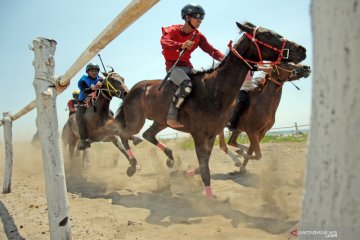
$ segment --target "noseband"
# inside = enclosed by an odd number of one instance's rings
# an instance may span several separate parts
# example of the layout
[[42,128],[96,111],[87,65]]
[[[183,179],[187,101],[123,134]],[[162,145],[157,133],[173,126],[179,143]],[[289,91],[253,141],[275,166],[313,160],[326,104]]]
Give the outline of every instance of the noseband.
[[[228,46],[231,52],[236,56],[242,60],[248,65],[250,69],[254,69],[253,68],[249,63],[258,64],[263,64],[265,63],[263,60],[259,45],[260,44],[274,51],[279,53],[277,60],[272,62],[266,62],[266,65],[267,64],[274,65],[278,65],[281,61],[284,57],[284,59],[288,59],[289,55],[289,49],[285,49],[285,44],[286,46],[287,39],[284,39],[281,50],[279,49],[261,41],[256,38],[256,32],[258,28],[259,27],[255,28],[252,35],[246,32],[243,34],[252,41],[255,45],[256,46],[259,58],[259,61],[254,61],[247,59],[246,59],[239,54],[236,50],[237,45],[240,43],[243,38],[243,36],[236,46],[232,48],[232,41],[231,39],[228,45]],[[285,57],[284,55],[285,52]]]

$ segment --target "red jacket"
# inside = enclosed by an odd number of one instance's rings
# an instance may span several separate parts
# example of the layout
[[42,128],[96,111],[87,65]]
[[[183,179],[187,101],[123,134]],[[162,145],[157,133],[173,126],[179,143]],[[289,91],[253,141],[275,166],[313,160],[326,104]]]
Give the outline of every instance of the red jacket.
[[[192,39],[193,33],[186,35],[183,33],[182,28],[183,25],[173,25],[171,26],[162,28],[162,36],[160,41],[163,49],[162,53],[165,59],[166,70],[169,70],[171,68],[178,58],[181,50],[181,45],[186,41]],[[205,52],[217,60],[222,60],[224,56],[221,52],[208,43],[207,39],[202,33],[197,30],[197,35],[193,40],[195,43],[192,49],[186,50],[185,52],[177,64],[177,66],[186,66],[193,67],[190,61],[191,54],[198,46]]]

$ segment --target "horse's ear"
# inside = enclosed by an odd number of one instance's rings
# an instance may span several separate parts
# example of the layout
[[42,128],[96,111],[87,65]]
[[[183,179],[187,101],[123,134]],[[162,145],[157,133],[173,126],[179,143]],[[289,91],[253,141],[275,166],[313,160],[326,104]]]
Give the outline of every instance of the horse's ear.
[[108,75],[108,73],[106,72],[101,72],[104,77],[107,77]]
[[245,23],[243,24],[236,22],[237,25],[240,30],[244,32],[248,32],[248,33],[252,32],[253,28],[253,25],[249,23]]
[[110,73],[114,72],[114,68],[111,66],[107,65],[108,68],[110,68],[110,72],[109,70]]

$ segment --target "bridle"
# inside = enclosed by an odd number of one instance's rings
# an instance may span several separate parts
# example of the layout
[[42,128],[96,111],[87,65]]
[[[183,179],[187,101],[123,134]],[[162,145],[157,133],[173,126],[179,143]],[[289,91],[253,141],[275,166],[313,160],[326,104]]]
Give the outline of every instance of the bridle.
[[[121,98],[122,91],[118,89],[117,89],[113,86],[109,80],[109,77],[113,74],[117,74],[114,72],[110,72],[106,77],[104,83],[105,81],[105,88],[103,88],[99,89],[100,94],[105,98],[110,101],[113,96],[120,98]],[[122,81],[120,81],[122,85],[126,88],[126,87]],[[106,93],[108,94],[105,94]]]
[[[288,59],[289,55],[289,49],[286,49],[285,47],[287,40],[288,39],[284,39],[281,49],[272,46],[256,38],[256,31],[259,30],[257,26],[254,30],[252,35],[246,32],[244,34],[238,43],[233,47],[232,45],[232,41],[231,39],[228,45],[228,46],[231,52],[236,56],[246,63],[252,71],[253,68],[250,63],[255,64],[264,64],[265,62],[263,61],[262,54],[260,49],[259,44],[264,46],[274,51],[279,53],[277,60],[272,62],[266,62],[266,64],[273,65],[278,65],[281,61],[283,59]],[[245,36],[251,40],[255,45],[256,46],[259,58],[259,61],[255,61],[248,59],[245,58],[238,53],[236,49],[237,45],[241,42],[244,37]]]
[[[278,65],[274,65],[272,71],[274,72],[275,71],[280,81],[276,80],[270,75],[267,74],[264,79],[265,79],[264,85],[265,84],[267,80],[272,82],[279,86],[277,90],[278,91],[279,91],[281,87],[282,87],[284,83],[288,81],[291,77],[296,76],[296,71],[294,70],[284,69],[286,68],[281,67]],[[280,79],[280,75],[279,68],[282,71],[289,73],[290,73],[287,77],[286,79]]]

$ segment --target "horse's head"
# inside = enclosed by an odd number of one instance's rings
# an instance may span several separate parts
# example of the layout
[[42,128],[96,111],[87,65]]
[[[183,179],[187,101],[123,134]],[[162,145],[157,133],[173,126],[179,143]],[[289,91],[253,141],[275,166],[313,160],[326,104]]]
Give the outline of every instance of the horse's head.
[[279,65],[273,66],[273,69],[270,77],[281,83],[288,81],[298,80],[299,79],[303,77],[306,78],[311,74],[311,71],[310,66],[305,65],[301,64],[295,64],[290,62],[288,63],[280,63]]
[[260,63],[263,61],[270,61],[274,63],[272,64],[277,64],[281,62],[291,62],[298,63],[302,61],[306,58],[306,49],[298,44],[285,38],[277,33],[271,30],[262,27],[258,27],[248,22],[242,24],[236,23],[240,30],[244,32],[244,36],[239,40],[239,44],[237,44],[236,48],[241,48],[243,44],[241,41],[245,40],[252,41],[247,48],[249,52],[246,60],[251,63]]
[[105,79],[102,84],[101,89],[101,91],[105,93],[110,98],[114,96],[119,98],[124,99],[127,94],[129,90],[125,84],[124,82],[124,78],[117,73],[112,71],[113,72],[106,73],[102,73],[105,77]]

